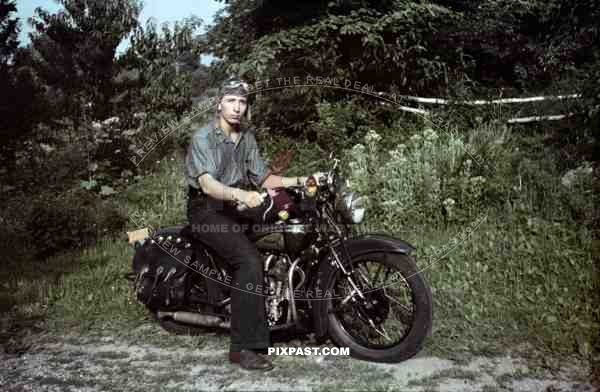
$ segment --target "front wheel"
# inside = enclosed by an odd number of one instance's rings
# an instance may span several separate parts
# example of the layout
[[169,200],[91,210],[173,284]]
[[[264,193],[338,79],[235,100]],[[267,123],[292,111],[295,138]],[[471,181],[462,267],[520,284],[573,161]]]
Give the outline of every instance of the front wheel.
[[[397,253],[375,252],[356,257],[352,259],[353,270],[352,279],[355,284],[353,286],[340,270],[331,273],[325,287],[333,293],[332,298],[326,300],[327,322],[330,337],[339,347],[349,347],[351,356],[361,359],[377,362],[398,362],[408,359],[420,351],[432,325],[432,301],[430,291],[422,275],[417,269],[414,259],[407,255]],[[362,297],[354,289],[355,285],[362,291]]]

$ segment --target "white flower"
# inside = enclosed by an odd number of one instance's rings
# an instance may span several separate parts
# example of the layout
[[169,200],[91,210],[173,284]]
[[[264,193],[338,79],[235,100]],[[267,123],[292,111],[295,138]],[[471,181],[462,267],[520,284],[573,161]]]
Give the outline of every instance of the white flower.
[[452,198],[448,198],[443,201],[443,205],[447,208],[449,208],[455,204],[455,202]]
[[475,184],[480,183],[484,183],[486,181],[484,177],[481,176],[478,176],[470,178],[470,181]]
[[415,134],[411,136],[410,139],[411,142],[415,143],[419,142],[422,138],[421,135],[417,134]]
[[365,150],[365,146],[362,144],[356,144],[356,145],[352,147],[352,153],[355,154],[364,154]]
[[397,149],[391,150],[389,151],[390,157],[394,160],[401,160],[404,156],[403,149],[395,148]]
[[382,140],[382,136],[379,135],[375,130],[371,129],[372,130],[369,130],[365,136],[365,139],[366,143],[370,144],[371,143],[376,143]]
[[580,166],[575,169],[572,169],[566,172],[561,179],[562,185],[566,187],[571,187],[576,179],[579,177],[583,177],[591,175],[593,170],[589,162],[585,162],[584,164]]
[[55,150],[55,148],[49,145],[44,143],[40,143],[40,147],[44,152],[49,153]]
[[569,170],[561,179],[561,181],[562,185],[566,187],[570,187],[574,181],[576,176],[576,174],[575,170]]
[[437,139],[438,137],[437,133],[431,128],[426,128],[423,133],[424,138],[427,140],[432,141]]
[[111,117],[103,121],[103,124],[106,125],[111,125],[120,121],[119,117],[113,116],[115,117]]

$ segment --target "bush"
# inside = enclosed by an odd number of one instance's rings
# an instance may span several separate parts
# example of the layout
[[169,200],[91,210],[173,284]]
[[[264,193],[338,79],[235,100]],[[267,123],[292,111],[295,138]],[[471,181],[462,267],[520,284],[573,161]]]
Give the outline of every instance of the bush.
[[357,100],[350,100],[350,102],[340,102],[332,103],[326,102],[318,104],[317,108],[319,115],[319,122],[314,126],[316,134],[316,140],[319,145],[328,150],[332,150],[341,146],[358,143],[363,136],[368,130],[375,119],[371,114],[357,103]]
[[372,210],[376,212],[386,227],[393,227],[418,224],[462,223],[478,215],[488,207],[494,187],[488,184],[494,179],[495,174],[484,169],[482,164],[485,160],[477,152],[490,156],[491,149],[482,148],[489,140],[480,141],[478,145],[470,146],[458,133],[438,132],[429,127],[387,151],[383,151],[381,143],[382,137],[372,129],[365,137],[365,144],[358,144],[348,151],[346,160],[349,164],[349,177],[352,188],[370,196]]
[[34,250],[36,257],[46,258],[60,251],[74,249],[93,244],[100,235],[110,235],[116,232],[121,232],[124,226],[125,218],[124,214],[109,201],[100,199],[96,196],[80,189],[75,189],[59,194],[42,194],[33,201],[33,206],[26,222],[26,227],[31,236],[31,243],[36,244]]

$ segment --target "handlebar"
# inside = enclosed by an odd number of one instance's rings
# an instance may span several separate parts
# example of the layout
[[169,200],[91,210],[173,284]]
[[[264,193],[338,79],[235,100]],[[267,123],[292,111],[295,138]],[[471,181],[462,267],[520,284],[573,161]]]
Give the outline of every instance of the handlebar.
[[[317,184],[320,187],[330,184],[332,180],[335,170],[339,162],[339,159],[333,159],[334,163],[332,170],[324,172],[320,172],[322,176],[320,178],[316,178]],[[245,203],[241,202],[237,202],[236,210],[241,211],[246,211],[249,207]],[[269,193],[265,191],[260,193],[259,194],[261,198],[261,205],[267,196],[269,196]],[[304,188],[305,184],[298,186],[292,186],[288,188]]]
[[[238,211],[244,211],[249,208],[246,204],[242,202],[238,202],[236,207]],[[261,198],[261,205],[262,203],[268,195],[268,192],[265,192],[267,191],[259,193],[259,194]]]

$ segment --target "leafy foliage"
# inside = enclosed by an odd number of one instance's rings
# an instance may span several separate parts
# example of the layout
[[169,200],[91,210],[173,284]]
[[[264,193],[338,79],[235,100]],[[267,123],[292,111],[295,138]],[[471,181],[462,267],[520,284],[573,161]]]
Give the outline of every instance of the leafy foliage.
[[11,18],[11,14],[17,11],[17,9],[14,1],[10,0],[0,0],[0,66],[4,67],[8,65],[18,46],[18,22],[19,22],[18,18]]
[[115,72],[113,61],[117,47],[123,38],[136,26],[141,6],[137,0],[84,1],[78,0],[60,0],[60,4],[65,8],[54,15],[40,8],[36,8],[36,16],[30,20],[36,31],[32,36],[32,54],[36,71],[48,87],[56,91],[54,106],[57,117],[72,116],[77,122],[81,120],[84,105],[91,101],[93,106],[92,114],[94,118],[106,118],[111,108],[109,104],[113,88],[111,81]]
[[35,199],[33,203],[33,207],[26,223],[27,229],[37,246],[32,250],[37,257],[45,258],[59,252],[91,245],[95,243],[96,239],[102,236],[113,236],[117,232],[121,231],[126,219],[123,213],[108,201],[104,201],[82,190],[73,190],[62,193],[58,199],[53,194],[47,193]]
[[[126,53],[119,59],[119,63],[129,72],[135,72],[136,76],[134,85],[140,90],[134,92],[137,96],[128,101],[140,105],[149,116],[162,112],[172,114],[179,119],[190,106],[192,73],[199,68],[199,58],[203,48],[202,43],[194,34],[196,30],[202,23],[200,19],[192,17],[181,22],[176,22],[172,28],[167,24],[163,24],[160,32],[155,22],[151,19],[147,22],[145,27],[138,26],[130,40],[130,45]],[[123,92],[128,93],[129,88]]]
[[484,123],[470,129],[455,130],[450,123],[442,128],[453,132],[429,128],[414,130],[412,136],[402,137],[393,146],[384,142],[385,129],[368,131],[363,141],[346,151],[347,173],[351,188],[369,196],[365,228],[394,234],[416,245],[417,257],[433,288],[437,314],[453,332],[437,337],[449,343],[446,350],[455,351],[455,335],[465,333],[466,347],[475,347],[484,335],[500,344],[527,334],[529,339],[556,351],[578,351],[587,357],[595,333],[594,284],[591,242],[594,212],[593,179],[589,162],[565,171],[558,165],[555,152],[550,146],[539,150],[542,134],[531,137],[511,133],[503,125]]
[[19,19],[12,16],[17,10],[14,1],[0,0],[0,74],[3,75],[0,79],[0,124],[0,137],[4,141],[0,146],[0,163],[8,168],[12,166],[10,158],[19,142],[31,133],[32,126],[35,122],[32,118],[40,118],[43,111],[40,100],[41,90],[35,78],[27,68],[23,66],[23,51],[18,50],[18,28]]
[[[550,89],[560,78],[581,79],[579,73],[593,58],[594,49],[600,41],[596,21],[599,15],[599,7],[593,1],[577,2],[567,0],[523,2],[517,1],[390,1],[382,2],[360,1],[307,1],[301,5],[264,1],[241,0],[229,2],[207,36],[209,48],[222,59],[228,71],[242,74],[252,81],[311,75],[372,83],[375,90],[403,95],[485,95],[498,88],[517,94],[526,90]],[[293,87],[266,92],[260,96],[262,125],[277,122],[282,133],[292,136],[304,135],[316,116],[315,106],[325,99],[331,102],[348,100],[347,95],[333,89]],[[302,106],[289,107],[291,102],[302,102]]]
[[[2,188],[0,252],[22,258],[36,254],[40,257],[94,243],[98,237],[122,230],[126,220],[117,204],[137,212],[152,225],[181,223],[185,198],[180,156],[172,152],[188,134],[189,126],[168,136],[138,167],[129,159],[161,133],[191,113],[192,102],[215,94],[214,87],[230,72],[240,73],[251,82],[310,76],[370,84],[372,90],[396,95],[386,102],[366,93],[324,85],[281,87],[251,96],[253,117],[264,156],[272,156],[279,148],[298,150],[287,175],[302,175],[322,169],[329,151],[345,149],[351,186],[370,196],[369,221],[418,245],[419,259],[438,258],[446,252],[448,237],[456,237],[485,211],[486,223],[437,267],[427,270],[447,332],[468,336],[502,336],[528,330],[533,339],[557,349],[584,351],[594,326],[590,256],[591,231],[598,226],[597,190],[599,80],[598,65],[598,2],[566,0],[537,1],[355,0],[284,2],[269,0],[229,0],[206,35],[196,34],[201,22],[197,17],[158,27],[152,20],[142,26],[137,20],[142,5],[136,0],[61,0],[62,10],[53,14],[39,8],[31,22],[35,30],[30,47],[18,48],[14,1],[0,0],[0,65],[1,69],[0,126],[4,167],[0,168]],[[570,89],[584,85],[584,104],[572,111],[582,112],[564,133],[547,125],[517,127],[513,133],[482,110],[457,106],[428,120],[400,115],[395,104],[404,104],[405,95],[460,97],[510,95]],[[78,316],[89,300],[69,304],[69,291],[53,298]],[[74,293],[94,280],[96,269],[75,276]],[[100,319],[108,308],[129,312],[126,305],[109,301],[106,307],[87,316]],[[117,45],[132,32],[130,46],[124,55],[114,58]],[[199,56],[209,51],[220,59],[208,67],[198,64]],[[127,253],[110,242],[111,256]],[[96,298],[110,296],[98,284]],[[102,244],[91,253],[102,259]],[[109,278],[118,272],[111,263]],[[445,341],[454,343],[455,335],[447,335]]]

